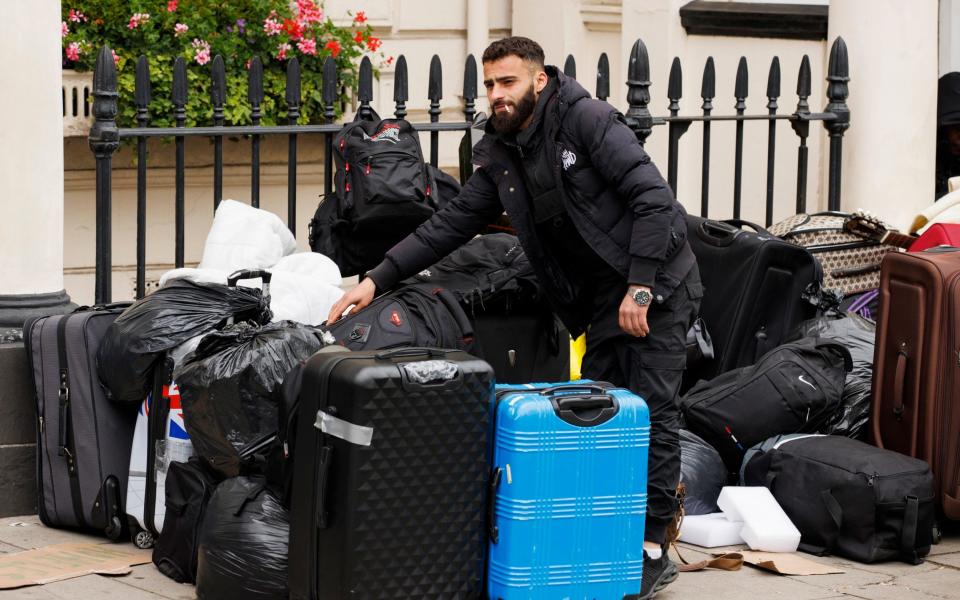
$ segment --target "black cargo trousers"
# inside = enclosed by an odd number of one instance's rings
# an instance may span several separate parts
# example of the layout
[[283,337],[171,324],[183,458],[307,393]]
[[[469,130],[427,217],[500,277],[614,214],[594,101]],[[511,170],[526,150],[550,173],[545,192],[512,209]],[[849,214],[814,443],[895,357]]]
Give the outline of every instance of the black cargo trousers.
[[677,508],[676,490],[680,475],[680,455],[679,436],[680,416],[678,395],[686,360],[686,334],[698,314],[703,292],[698,268],[695,264],[672,295],[663,302],[651,304],[647,316],[650,333],[645,337],[634,337],[619,329],[618,320],[619,307],[627,292],[627,284],[621,278],[619,284],[596,286],[600,293],[595,297],[592,323],[587,333],[586,348],[581,371],[584,378],[609,382],[628,389],[645,400],[650,411],[651,427],[648,465],[647,512],[645,530],[645,540],[664,544],[666,530]]

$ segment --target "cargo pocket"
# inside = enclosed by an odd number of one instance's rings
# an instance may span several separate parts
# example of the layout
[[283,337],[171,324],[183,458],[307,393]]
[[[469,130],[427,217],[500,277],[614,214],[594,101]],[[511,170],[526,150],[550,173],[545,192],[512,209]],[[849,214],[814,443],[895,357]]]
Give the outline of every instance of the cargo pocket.
[[686,365],[686,352],[653,351],[631,347],[631,369],[628,375],[631,390],[642,398],[647,404],[650,411],[651,421],[656,421],[678,416],[679,412],[677,398],[683,372]]

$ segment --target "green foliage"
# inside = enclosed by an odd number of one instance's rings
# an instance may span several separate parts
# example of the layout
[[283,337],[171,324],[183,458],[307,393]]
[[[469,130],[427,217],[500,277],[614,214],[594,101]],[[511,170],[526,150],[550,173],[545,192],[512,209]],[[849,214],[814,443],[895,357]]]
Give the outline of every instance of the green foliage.
[[251,109],[247,99],[249,60],[259,55],[264,67],[264,100],[261,105],[262,125],[287,123],[287,107],[285,99],[286,66],[289,59],[297,56],[301,71],[300,123],[322,123],[323,107],[321,101],[322,67],[325,57],[333,56],[337,64],[338,88],[356,89],[360,58],[367,52],[376,65],[393,62],[379,50],[381,41],[374,36],[362,10],[355,13],[351,27],[337,27],[313,0],[97,0],[66,0],[62,3],[63,33],[63,66],[81,71],[93,70],[99,49],[107,45],[114,50],[117,71],[119,102],[118,124],[122,127],[136,126],[134,94],[136,61],[141,54],[148,57],[152,95],[149,111],[151,125],[161,127],[175,126],[171,96],[174,59],[181,56],[187,63],[188,89],[187,126],[212,124],[210,63],[215,55],[222,55],[227,72],[227,97],[224,111],[227,125],[251,124]]

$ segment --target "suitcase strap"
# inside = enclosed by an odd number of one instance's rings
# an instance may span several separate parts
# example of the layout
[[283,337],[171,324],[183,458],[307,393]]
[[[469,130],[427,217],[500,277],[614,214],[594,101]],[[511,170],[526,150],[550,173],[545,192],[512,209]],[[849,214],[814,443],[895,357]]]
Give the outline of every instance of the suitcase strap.
[[59,410],[58,437],[58,455],[65,458],[70,482],[72,506],[77,523],[84,528],[89,526],[83,510],[81,493],[76,462],[76,451],[72,423],[72,414],[70,402],[69,371],[66,350],[66,339],[65,330],[68,317],[64,316],[59,321],[57,325],[57,346],[59,366],[59,386],[58,390]]

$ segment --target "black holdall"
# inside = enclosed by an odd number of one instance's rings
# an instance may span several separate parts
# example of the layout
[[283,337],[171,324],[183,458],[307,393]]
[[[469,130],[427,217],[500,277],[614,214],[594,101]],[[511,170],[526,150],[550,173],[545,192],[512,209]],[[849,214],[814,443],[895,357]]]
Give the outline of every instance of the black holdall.
[[688,428],[716,448],[731,472],[738,471],[747,449],[775,435],[817,431],[840,407],[846,373],[852,369],[851,355],[845,346],[826,338],[809,337],[779,346],[761,357],[756,364],[727,372],[709,381],[699,381],[681,400],[681,408]]
[[[311,249],[326,255],[336,262],[344,276],[360,274],[378,264],[387,250],[410,233],[439,208],[436,172],[425,163],[417,132],[410,123],[402,119],[380,119],[375,113],[372,121],[358,119],[346,125],[336,136],[333,143],[333,156],[336,164],[335,191],[326,195],[320,204],[310,226],[309,240]],[[448,179],[442,176],[445,190],[450,187]]]
[[811,435],[769,440],[754,452],[744,466],[743,477],[745,485],[765,485],[801,533],[800,550],[820,555],[833,553],[866,563],[897,559],[912,564],[919,564],[931,548],[935,523],[934,482],[929,465],[923,461],[842,436]]

